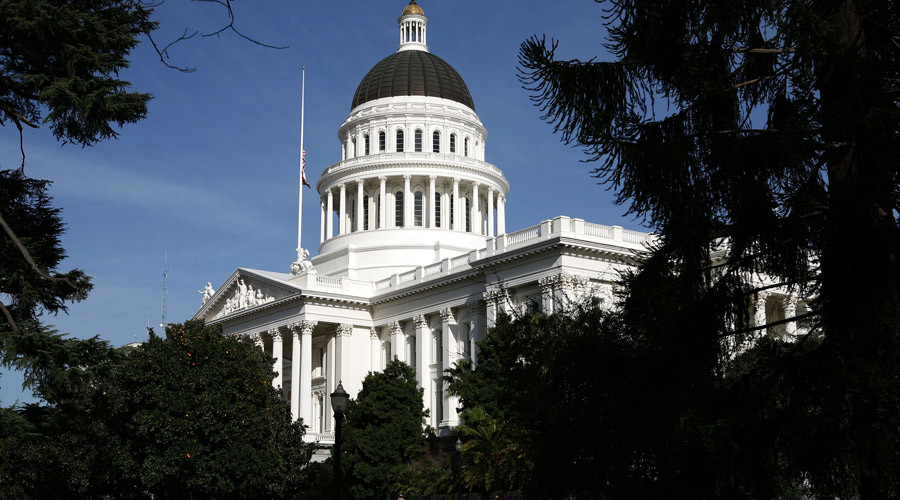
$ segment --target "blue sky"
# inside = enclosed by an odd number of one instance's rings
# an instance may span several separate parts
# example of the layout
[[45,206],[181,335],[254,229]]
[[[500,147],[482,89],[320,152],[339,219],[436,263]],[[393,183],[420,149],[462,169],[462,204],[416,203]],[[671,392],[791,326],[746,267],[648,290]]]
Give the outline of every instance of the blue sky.
[[[168,322],[188,320],[200,305],[198,290],[209,280],[217,288],[238,266],[284,272],[295,258],[300,104],[300,65],[307,66],[306,121],[307,175],[314,186],[322,170],[341,159],[337,131],[347,114],[357,84],[374,64],[395,51],[399,38],[396,21],[406,1],[354,0],[315,2],[296,0],[235,1],[236,27],[263,42],[290,47],[281,51],[259,47],[232,34],[186,41],[171,49],[172,63],[196,67],[189,75],[165,68],[145,42],[132,53],[132,66],[121,75],[138,90],[153,94],[147,120],[123,128],[119,138],[90,148],[58,145],[46,128],[25,132],[26,174],[54,181],[50,191],[69,228],[62,241],[68,256],[61,269],[81,268],[94,279],[95,288],[87,300],[71,306],[68,314],[44,319],[61,331],[80,337],[98,335],[116,346],[146,339],[146,327],[160,324],[164,255],[168,254]],[[603,48],[602,6],[590,0],[536,1],[421,0],[420,4],[429,19],[428,48],[456,68],[468,84],[479,116],[487,129],[486,160],[501,168],[511,185],[507,206],[507,229],[512,232],[560,214],[640,230],[590,174],[581,151],[562,144],[515,78],[519,44],[534,33],[560,39],[560,58],[608,58]],[[212,31],[226,20],[221,9],[213,4],[171,0],[156,11],[161,27],[154,37],[165,44],[185,30]],[[319,235],[318,195],[305,190],[303,244],[316,255]],[[0,129],[0,168],[14,168],[19,164],[18,137],[13,127]],[[13,372],[0,377],[0,401],[5,405],[31,399],[20,391],[21,379]]]

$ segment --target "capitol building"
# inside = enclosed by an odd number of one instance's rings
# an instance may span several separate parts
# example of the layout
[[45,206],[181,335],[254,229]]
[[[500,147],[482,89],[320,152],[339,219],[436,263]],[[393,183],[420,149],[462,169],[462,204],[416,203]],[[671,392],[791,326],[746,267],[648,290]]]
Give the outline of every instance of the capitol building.
[[[593,295],[609,304],[618,275],[635,264],[635,257],[644,251],[652,235],[566,216],[552,216],[529,227],[508,231],[506,224],[507,198],[515,195],[501,168],[490,163],[484,152],[489,133],[476,112],[475,100],[460,74],[427,46],[428,20],[422,8],[412,0],[398,19],[399,48],[370,68],[351,97],[350,113],[337,131],[341,147],[339,160],[324,170],[315,187],[321,202],[318,255],[308,260],[305,250],[292,268],[275,272],[238,267],[215,292],[210,288],[194,318],[221,325],[225,334],[248,336],[275,359],[276,386],[281,388],[295,415],[308,426],[307,439],[329,444],[334,438],[329,395],[339,383],[355,398],[367,373],[380,371],[394,356],[414,367],[429,415],[426,424],[445,434],[459,423],[456,398],[447,395],[442,372],[464,357],[478,363],[477,344],[501,311],[554,310]],[[791,303],[769,295],[769,314],[793,316]]]

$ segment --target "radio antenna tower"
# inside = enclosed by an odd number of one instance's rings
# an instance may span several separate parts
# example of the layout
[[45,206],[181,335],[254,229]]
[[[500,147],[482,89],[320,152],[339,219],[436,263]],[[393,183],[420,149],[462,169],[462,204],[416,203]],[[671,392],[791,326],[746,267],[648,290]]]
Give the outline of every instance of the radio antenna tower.
[[164,255],[164,261],[165,265],[164,270],[162,277],[163,287],[162,298],[161,315],[161,319],[160,328],[164,330],[166,323],[166,312],[167,304],[166,306],[167,296],[167,276],[168,272],[167,257],[167,250]]

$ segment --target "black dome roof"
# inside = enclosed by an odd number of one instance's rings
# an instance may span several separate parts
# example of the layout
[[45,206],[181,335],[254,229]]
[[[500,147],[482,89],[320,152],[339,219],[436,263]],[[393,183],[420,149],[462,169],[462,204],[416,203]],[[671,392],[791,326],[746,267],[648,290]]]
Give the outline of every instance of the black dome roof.
[[393,54],[380,61],[368,72],[359,85],[353,97],[351,109],[366,102],[385,97],[404,96],[426,96],[450,99],[475,109],[470,92],[462,78],[450,65],[440,58],[428,52],[420,50],[405,50]]

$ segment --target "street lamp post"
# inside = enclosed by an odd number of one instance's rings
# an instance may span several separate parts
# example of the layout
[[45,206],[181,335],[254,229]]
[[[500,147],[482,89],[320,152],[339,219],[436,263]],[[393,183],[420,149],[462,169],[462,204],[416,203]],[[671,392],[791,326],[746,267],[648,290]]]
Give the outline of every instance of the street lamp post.
[[461,439],[458,437],[455,447],[457,456],[457,500],[460,500],[461,496],[461,469],[462,459],[461,461],[462,444]]
[[335,439],[333,459],[334,492],[333,497],[336,500],[340,500],[341,496],[341,458],[342,424],[349,400],[349,394],[343,389],[341,381],[335,390],[330,396],[336,424],[335,429]]

